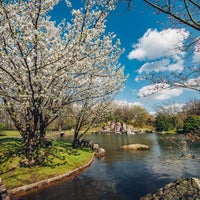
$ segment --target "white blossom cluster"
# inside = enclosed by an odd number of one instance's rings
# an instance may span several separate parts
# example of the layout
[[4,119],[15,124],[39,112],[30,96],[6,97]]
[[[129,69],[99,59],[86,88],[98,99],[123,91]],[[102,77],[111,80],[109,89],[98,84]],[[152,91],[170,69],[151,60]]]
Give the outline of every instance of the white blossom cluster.
[[72,13],[72,20],[68,22],[63,21],[58,26],[49,18],[48,13],[60,0],[28,0],[24,1],[18,0],[7,2],[0,0],[0,96],[4,104],[5,108],[9,113],[20,131],[23,123],[19,124],[18,119],[23,119],[32,123],[32,130],[34,131],[39,128],[42,122],[45,127],[62,113],[65,107],[71,103],[78,102],[90,97],[92,99],[105,99],[105,96],[110,97],[122,88],[125,80],[123,69],[118,61],[119,57],[123,52],[120,46],[120,41],[116,39],[113,33],[106,34],[106,19],[109,14],[115,7],[115,0],[84,0],[84,7],[76,10],[72,9],[72,5],[70,1],[66,0],[67,5]]

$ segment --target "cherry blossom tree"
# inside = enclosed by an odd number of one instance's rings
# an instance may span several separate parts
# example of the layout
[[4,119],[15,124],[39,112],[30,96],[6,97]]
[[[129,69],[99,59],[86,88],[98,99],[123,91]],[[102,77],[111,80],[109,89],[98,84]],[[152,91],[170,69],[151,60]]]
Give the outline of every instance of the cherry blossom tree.
[[157,9],[158,12],[164,13],[168,15],[172,18],[177,20],[181,23],[189,26],[197,30],[198,31],[200,31],[199,13],[200,11],[200,4],[198,0],[185,0],[181,1],[171,0],[144,0],[145,2],[154,8]]
[[72,20],[67,22],[63,20],[58,26],[52,21],[48,14],[60,0],[31,0],[23,1],[19,0],[7,1],[0,0],[0,96],[6,110],[20,133],[24,141],[24,151],[28,165],[37,164],[39,154],[38,153],[44,140],[47,126],[64,113],[65,107],[70,104],[80,102],[87,98],[94,99],[102,98],[107,95],[115,94],[122,87],[125,80],[122,67],[118,61],[119,57],[123,51],[120,47],[120,41],[116,39],[114,34],[105,32],[106,26],[105,22],[109,14],[115,7],[115,0],[108,1],[96,0],[85,0],[83,8],[74,10],[70,1],[66,0],[67,5],[72,14]]
[[[176,51],[175,55],[181,51],[185,52],[183,56],[178,58],[177,63],[170,62],[173,64],[166,67],[166,59],[162,62],[158,62],[152,61],[146,65],[142,65],[146,68],[149,64],[149,72],[145,72],[141,74],[141,70],[139,70],[140,76],[137,77],[137,81],[145,80],[149,80],[151,84],[145,88],[140,92],[139,96],[147,96],[155,93],[173,89],[182,88],[190,89],[199,92],[200,90],[200,66],[199,68],[200,60],[200,39],[199,35],[200,27],[200,4],[199,0],[184,0],[180,1],[176,0],[144,0],[147,6],[149,6],[155,9],[154,14],[164,14],[168,16],[168,20],[169,24],[165,23],[168,21],[164,21],[164,25],[172,27],[167,29],[167,31],[171,30],[180,32],[180,37],[177,41],[177,45],[173,47],[169,45],[168,48],[168,53],[172,59],[175,51]],[[135,1],[131,0],[121,0],[118,2],[125,2],[127,5],[128,10],[133,6]],[[188,30],[188,36],[185,36],[182,34],[183,30]],[[155,71],[156,67],[160,63],[159,71]],[[181,70],[176,70],[178,66],[183,69]],[[184,43],[180,42],[184,36]],[[181,48],[181,43],[184,44]],[[167,70],[170,73],[166,73]],[[149,53],[151,50],[149,48]],[[139,55],[142,56],[142,53]]]
[[70,110],[70,115],[67,116],[70,117],[74,123],[73,124],[74,134],[74,138],[71,146],[76,148],[78,144],[79,144],[81,139],[91,128],[100,123],[104,121],[105,118],[110,110],[109,107],[111,100],[109,97],[105,97],[107,98],[97,99],[93,99],[87,98],[77,104],[74,104],[72,108]]
[[188,88],[193,90],[200,91],[200,69],[199,65],[200,61],[200,39],[199,35],[200,27],[200,23],[199,19],[200,13],[200,4],[198,0],[185,0],[181,1],[173,0],[144,0],[146,3],[157,10],[158,14],[166,14],[169,18],[170,26],[179,27],[184,27],[189,28],[190,34],[185,42],[184,46],[184,50],[187,51],[188,55],[192,52],[192,57],[185,59],[193,62],[189,62],[191,63],[186,62],[184,69],[180,72],[174,72],[166,75],[163,73],[158,74],[154,73],[149,74],[144,76],[145,79],[150,79],[154,83],[156,87],[160,86],[159,89],[154,87],[154,91],[158,91],[162,90],[162,87],[169,87],[167,88],[177,87]]

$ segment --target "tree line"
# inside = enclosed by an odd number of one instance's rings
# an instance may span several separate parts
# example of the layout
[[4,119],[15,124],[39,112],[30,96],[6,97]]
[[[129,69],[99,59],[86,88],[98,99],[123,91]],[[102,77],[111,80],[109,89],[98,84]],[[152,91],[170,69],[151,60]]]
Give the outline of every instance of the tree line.
[[[92,128],[96,127],[100,128],[108,122],[110,121],[119,122],[123,122],[136,128],[149,128],[158,132],[174,130],[174,132],[181,133],[199,133],[200,129],[200,100],[194,99],[185,104],[181,106],[164,104],[155,106],[156,114],[154,115],[150,114],[145,108],[139,105],[121,104],[116,101],[112,101],[108,104],[104,105],[94,106],[87,107],[87,109],[83,109],[81,106],[76,104],[68,107],[66,116],[57,119],[49,126],[49,130],[61,131],[66,130],[74,130],[75,138],[79,139]],[[5,111],[1,110],[0,119],[0,129],[13,129],[14,125],[9,118]]]
[[191,133],[198,133],[199,135],[200,129],[200,100],[191,100],[186,104],[181,107],[168,106],[168,105],[157,106],[157,115],[155,121],[155,127],[156,131],[164,131],[175,130],[176,132]]

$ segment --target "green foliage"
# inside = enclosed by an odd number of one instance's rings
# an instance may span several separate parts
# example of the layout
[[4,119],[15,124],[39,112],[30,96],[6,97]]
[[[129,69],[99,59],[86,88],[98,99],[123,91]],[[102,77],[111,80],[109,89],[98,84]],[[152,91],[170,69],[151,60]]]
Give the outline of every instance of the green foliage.
[[170,115],[158,114],[157,116],[154,124],[155,124],[156,131],[167,131],[171,130],[175,128],[173,115],[172,118]]
[[136,127],[143,127],[147,125],[147,122],[149,118],[149,115],[145,108],[144,108],[140,106],[134,106],[132,109],[133,116],[132,121],[133,125]]
[[140,106],[134,105],[135,106],[124,105],[114,104],[113,102],[113,108],[111,112],[109,113],[105,119],[105,121],[106,121],[125,122],[126,124],[130,124],[136,127],[143,127],[147,125],[147,124],[150,125],[151,118],[149,114],[146,109]]
[[200,131],[200,116],[195,115],[192,115],[188,116],[184,122],[184,124],[183,131],[186,132],[199,133]]
[[196,99],[194,99],[189,101],[186,105],[184,105],[181,109],[177,107],[177,108],[172,105],[168,105],[158,106],[157,109],[157,115],[155,123],[155,127],[157,131],[161,131],[176,130],[176,132],[180,132],[181,130],[181,133],[186,132],[195,132],[199,133],[200,125],[199,126],[200,108],[200,100]]
[[0,123],[0,130],[5,130],[7,127],[5,123]]
[[163,120],[161,115],[158,115],[156,118],[156,120],[154,124],[155,124],[156,131],[161,131],[166,130],[166,126],[164,120]]

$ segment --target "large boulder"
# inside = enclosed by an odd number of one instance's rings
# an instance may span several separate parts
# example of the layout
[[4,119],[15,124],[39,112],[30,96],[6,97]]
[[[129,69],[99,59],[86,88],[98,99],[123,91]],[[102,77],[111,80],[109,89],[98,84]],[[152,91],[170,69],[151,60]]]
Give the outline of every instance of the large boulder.
[[130,144],[128,145],[124,145],[120,147],[121,149],[126,150],[142,151],[143,151],[146,150],[144,151],[150,150],[150,147],[146,145],[142,144]]
[[166,200],[189,200],[200,199],[200,179],[198,178],[184,178],[186,179],[181,179],[167,185],[160,189],[154,194],[151,193],[146,195],[146,196],[140,198],[140,200],[157,200],[161,199]]

